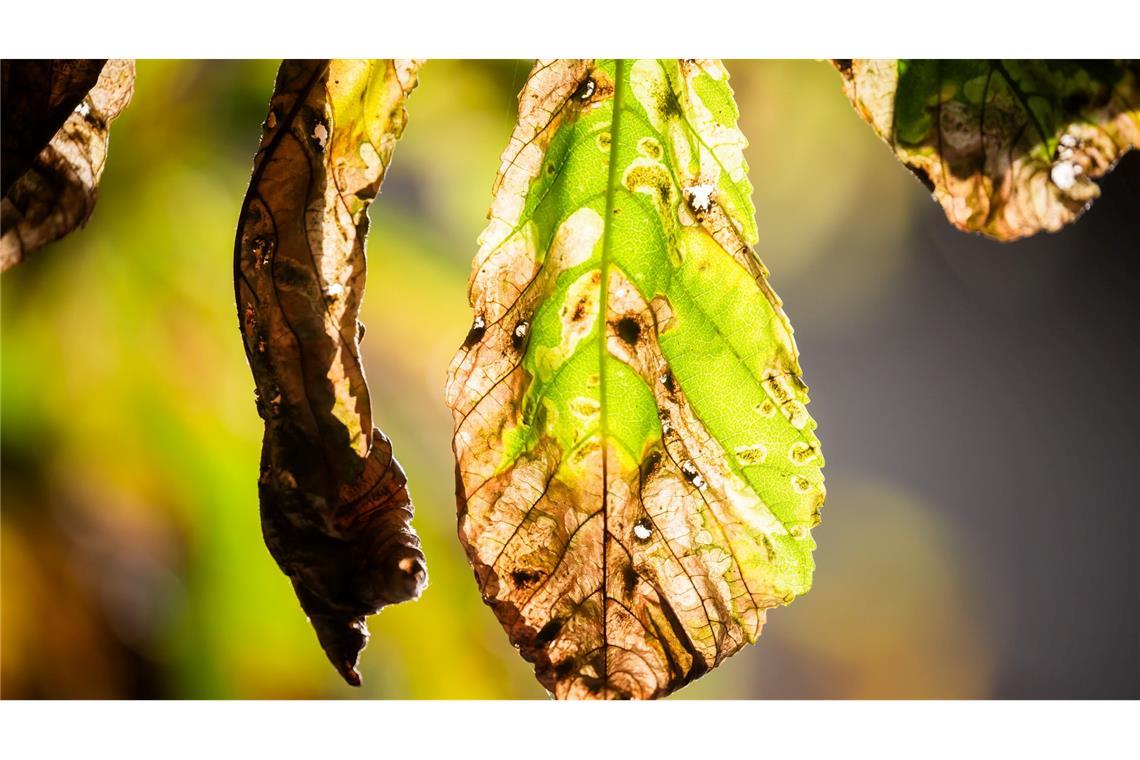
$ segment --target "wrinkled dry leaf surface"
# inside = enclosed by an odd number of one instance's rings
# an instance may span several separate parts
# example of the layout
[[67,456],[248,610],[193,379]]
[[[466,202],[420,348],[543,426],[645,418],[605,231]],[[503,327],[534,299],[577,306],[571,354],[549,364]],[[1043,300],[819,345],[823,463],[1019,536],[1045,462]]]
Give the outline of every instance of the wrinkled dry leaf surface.
[[373,423],[369,395],[360,359],[358,311],[365,283],[365,238],[368,226],[367,207],[377,194],[406,120],[405,101],[417,82],[418,61],[396,60],[283,61],[238,227],[235,255],[235,280],[241,331],[256,384],[259,412],[265,423],[259,492],[264,539],[274,558],[290,579],[329,659],[348,682],[358,686],[357,659],[368,638],[364,618],[387,605],[417,598],[428,583],[424,557],[411,523],[413,511],[404,473],[393,455],[391,443]]
[[[5,97],[4,197],[0,203],[0,272],[22,261],[28,254],[85,224],[94,209],[99,183],[107,156],[110,124],[128,104],[133,92],[135,66],[132,60],[113,59],[106,61],[67,61],[30,72],[11,71],[5,61],[5,80],[14,102]],[[49,136],[51,140],[28,159],[38,139],[62,114],[62,125]],[[8,122],[23,124],[21,115],[8,107],[31,109],[30,124],[21,126],[10,136]],[[98,80],[76,97],[76,92],[89,80],[95,68]],[[22,87],[33,87],[34,93],[19,94]]]
[[450,367],[446,395],[454,416],[460,534],[482,594],[541,683],[559,698],[651,698],[666,695],[714,667],[760,635],[767,608],[788,603],[811,586],[814,527],[824,499],[822,457],[789,323],[753,249],[757,235],[737,113],[726,71],[718,61],[639,60],[633,61],[552,60],[538,62],[520,96],[518,124],[505,152],[470,285],[474,324]]
[[846,93],[859,113],[891,147],[900,161],[925,183],[955,227],[1005,241],[1060,228],[1076,219],[1101,192],[1095,180],[1110,171],[1122,155],[1140,143],[1140,63],[1106,61],[926,60],[855,60],[836,61]]

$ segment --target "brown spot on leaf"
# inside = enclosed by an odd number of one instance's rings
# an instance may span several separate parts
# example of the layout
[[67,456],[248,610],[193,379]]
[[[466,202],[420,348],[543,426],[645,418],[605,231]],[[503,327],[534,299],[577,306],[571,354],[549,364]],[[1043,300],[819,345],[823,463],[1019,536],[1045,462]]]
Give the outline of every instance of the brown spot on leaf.
[[537,633],[534,638],[535,643],[541,646],[545,646],[553,641],[558,636],[562,629],[564,623],[559,619],[555,618],[546,623]]
[[623,586],[626,598],[631,598],[639,578],[631,565],[627,564],[622,567],[623,581]]
[[531,570],[521,569],[517,569],[510,572],[511,579],[517,589],[524,589],[535,583],[541,579],[541,574]]
[[641,470],[643,479],[654,472],[660,465],[662,456],[659,450],[655,449],[648,454],[642,463]]
[[578,299],[575,305],[571,319],[572,322],[579,322],[586,317],[586,309],[589,298],[587,296],[583,296]]

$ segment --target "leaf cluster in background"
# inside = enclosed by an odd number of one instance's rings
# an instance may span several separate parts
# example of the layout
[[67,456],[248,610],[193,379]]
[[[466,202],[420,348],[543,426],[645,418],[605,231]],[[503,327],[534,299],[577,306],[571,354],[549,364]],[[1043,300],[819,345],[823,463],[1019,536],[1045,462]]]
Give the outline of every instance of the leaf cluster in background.
[[128,105],[133,92],[135,67],[132,60],[3,61],[3,197],[0,209],[0,270],[5,270],[24,259],[26,255],[82,226],[92,213],[107,154],[110,122]]
[[417,598],[427,583],[423,552],[410,523],[413,511],[404,473],[393,456],[391,442],[372,424],[372,408],[357,345],[364,329],[356,320],[365,282],[365,239],[368,226],[367,207],[378,192],[406,118],[404,104],[415,84],[419,61],[340,60],[288,61],[282,63],[239,224],[235,249],[235,287],[244,345],[257,386],[258,411],[266,423],[259,489],[264,540],[292,584],[330,660],[349,683],[360,684],[356,663],[368,636],[363,618],[389,604]]
[[844,89],[857,111],[893,149],[899,159],[927,185],[955,227],[1005,241],[1060,228],[1076,219],[1100,193],[1096,180],[1112,169],[1119,157],[1140,143],[1140,64],[1108,61],[930,60],[855,60],[835,61],[844,81]]

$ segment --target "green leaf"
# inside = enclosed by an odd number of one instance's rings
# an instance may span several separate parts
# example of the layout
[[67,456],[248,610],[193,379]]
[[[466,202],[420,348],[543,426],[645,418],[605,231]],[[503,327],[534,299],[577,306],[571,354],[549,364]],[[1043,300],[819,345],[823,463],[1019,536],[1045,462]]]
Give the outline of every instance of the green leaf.
[[460,514],[459,531],[484,597],[541,682],[558,697],[660,697],[697,677],[758,637],[768,608],[788,602],[811,587],[813,528],[824,498],[820,445],[810,418],[791,328],[752,248],[757,236],[742,137],[726,71],[718,61],[662,60],[610,61],[560,60],[538,62],[521,94],[518,124],[506,150],[469,289],[475,324],[448,371],[447,398],[454,414]]
[[133,60],[115,59],[107,61],[74,60],[60,61],[4,61],[3,199],[0,203],[0,272],[22,261],[29,253],[59,239],[86,223],[93,211],[108,150],[110,124],[129,103],[133,93],[135,67]]
[[380,60],[283,61],[242,212],[235,247],[235,281],[241,330],[258,393],[258,411],[266,423],[259,490],[264,537],[269,550],[288,577],[330,660],[349,684],[361,683],[355,665],[368,637],[363,617],[391,604],[419,597],[427,582],[423,553],[410,523],[413,510],[403,471],[394,458],[390,441],[373,425],[369,395],[360,360],[358,311],[365,283],[365,242],[368,206],[377,193],[406,119],[404,102],[416,84],[419,61]]
[[1111,170],[1122,155],[1140,142],[1140,65],[1129,62],[1098,61],[932,60],[847,60],[834,62],[844,79],[844,89],[858,112],[893,149],[899,159],[928,187],[954,226],[1007,242],[1045,230],[1054,231],[1075,220],[1100,193],[1096,180]]

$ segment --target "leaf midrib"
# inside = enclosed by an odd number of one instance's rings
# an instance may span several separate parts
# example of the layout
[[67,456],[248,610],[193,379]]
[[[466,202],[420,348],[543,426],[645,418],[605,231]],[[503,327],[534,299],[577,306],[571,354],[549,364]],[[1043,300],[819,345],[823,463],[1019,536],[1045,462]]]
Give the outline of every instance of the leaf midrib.
[[608,570],[607,563],[609,538],[608,523],[608,436],[606,372],[608,354],[606,325],[608,316],[608,270],[610,261],[613,232],[612,219],[615,201],[621,122],[625,93],[625,59],[616,59],[609,163],[607,179],[605,212],[600,269],[600,285],[597,329],[599,338],[599,385],[602,469],[602,517],[603,521],[602,554],[602,676],[603,689],[608,688],[608,634],[607,630],[608,614]]

